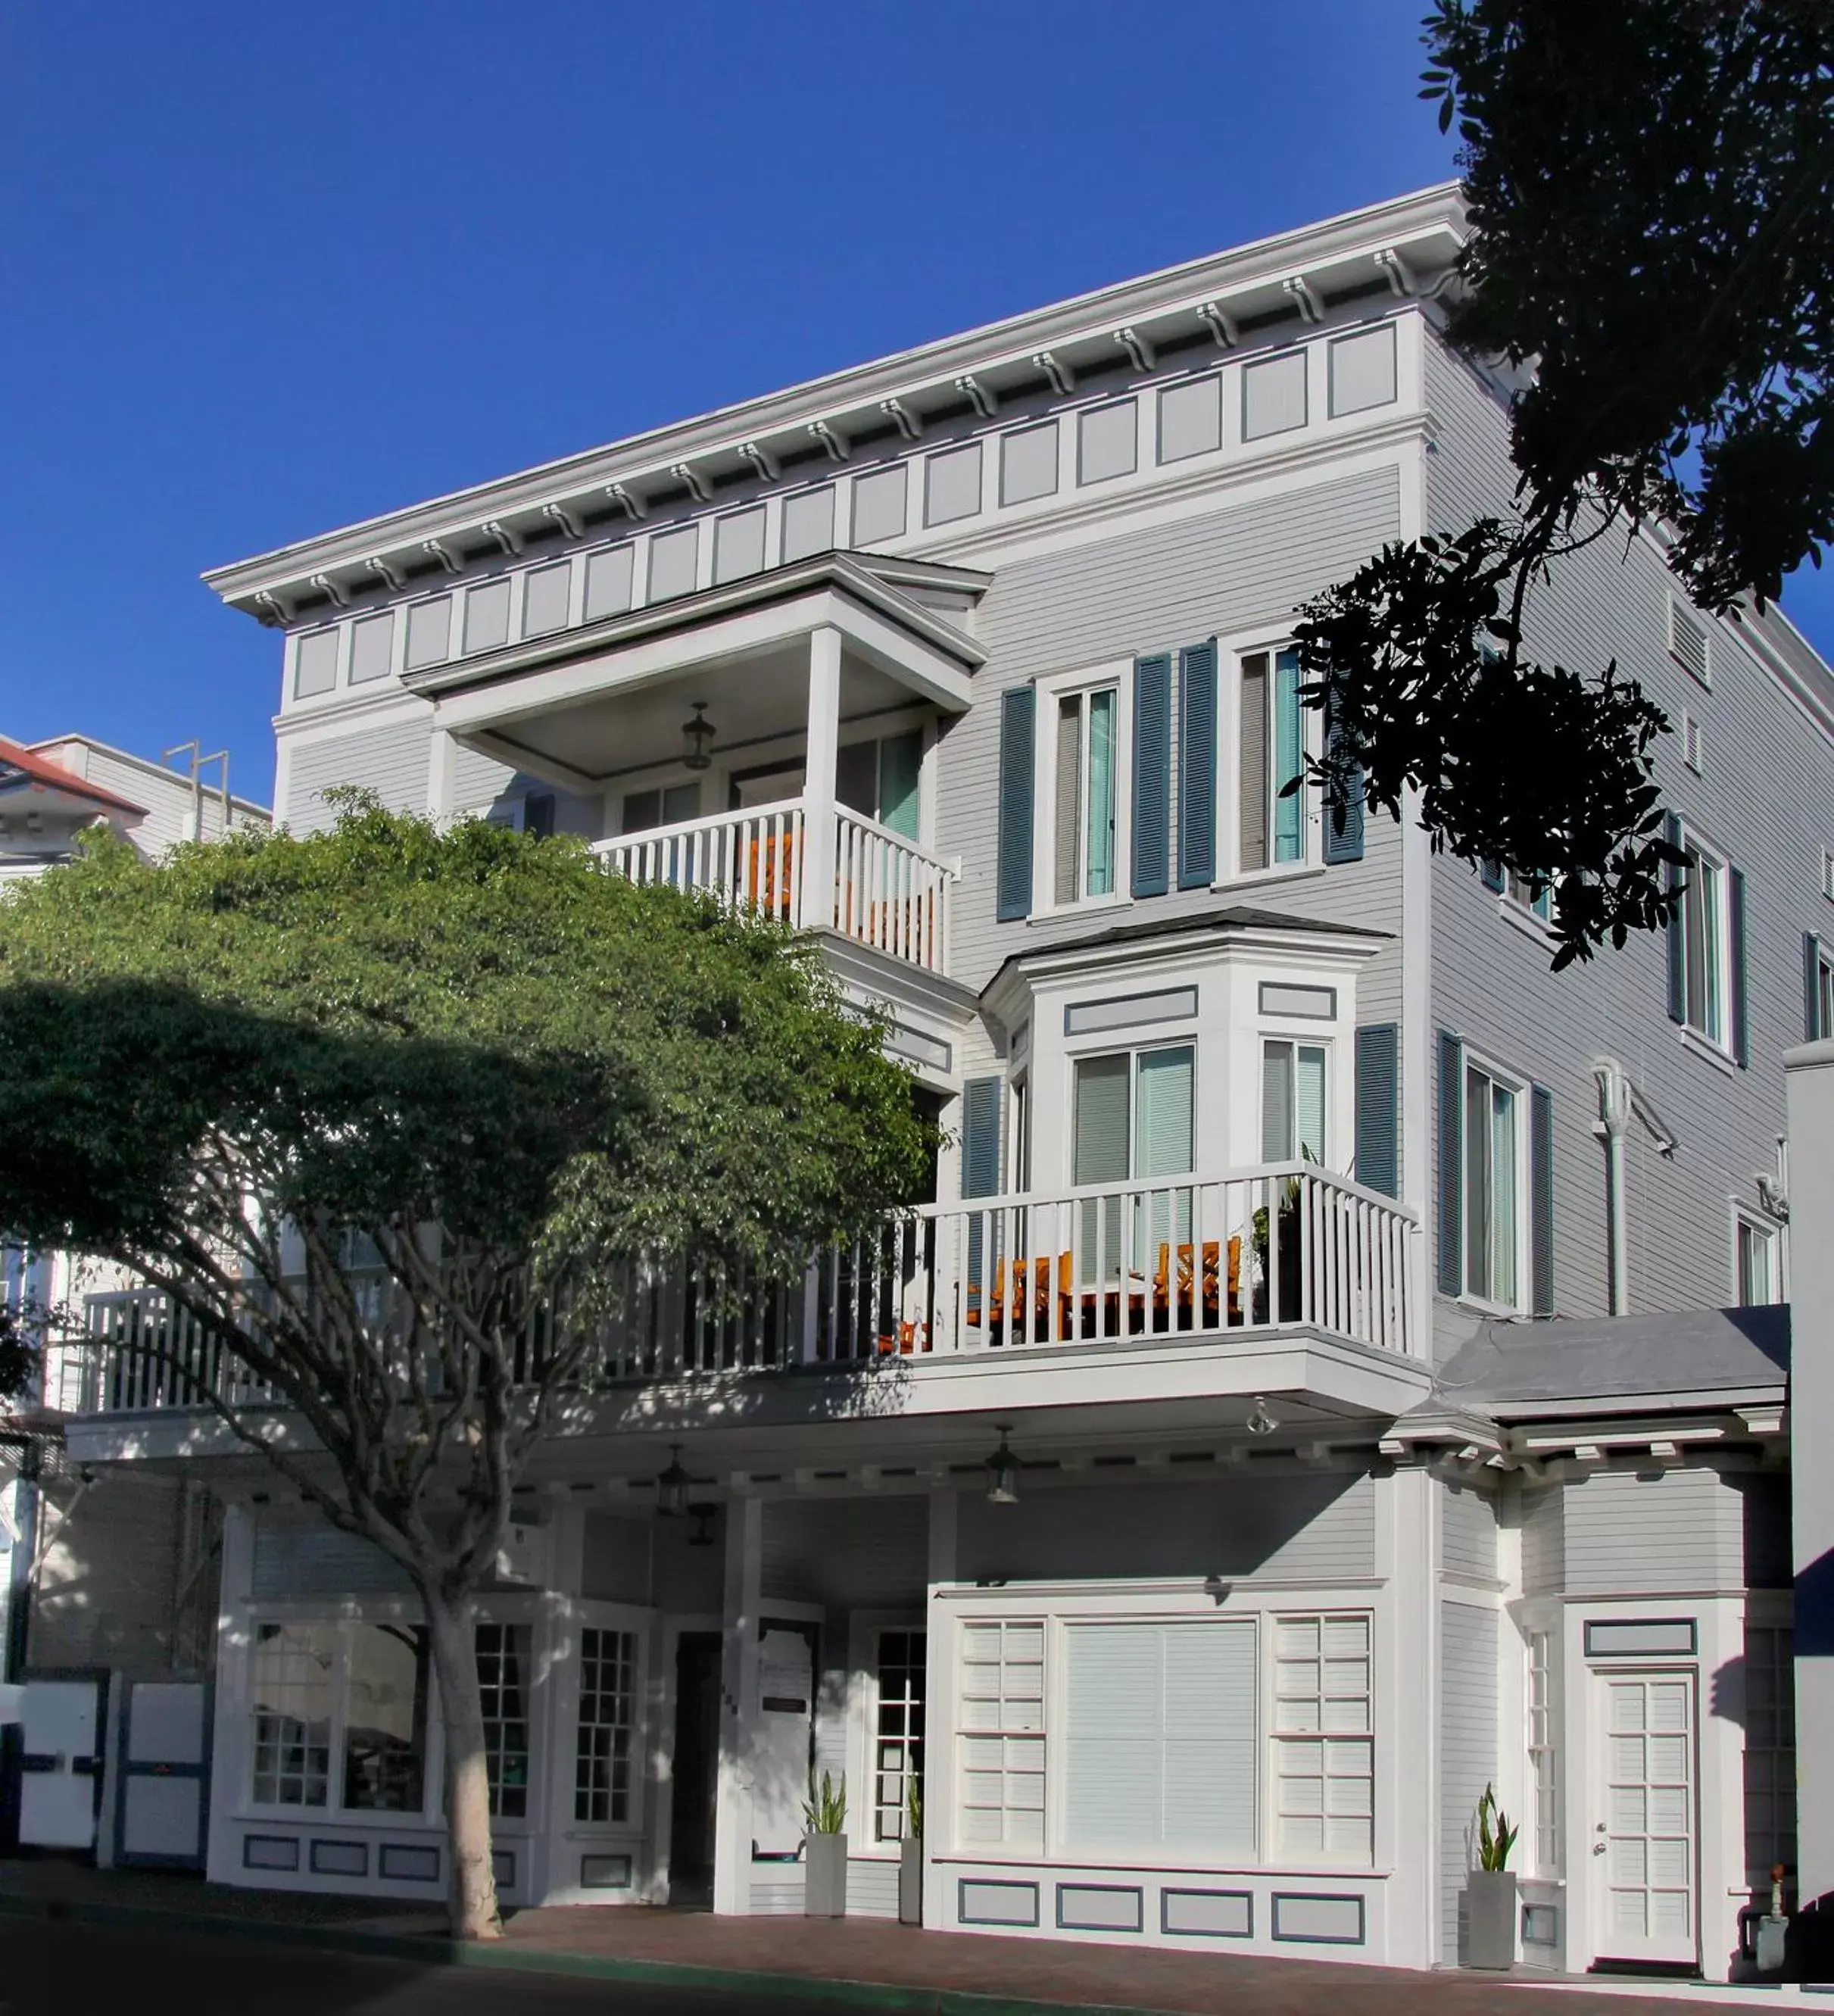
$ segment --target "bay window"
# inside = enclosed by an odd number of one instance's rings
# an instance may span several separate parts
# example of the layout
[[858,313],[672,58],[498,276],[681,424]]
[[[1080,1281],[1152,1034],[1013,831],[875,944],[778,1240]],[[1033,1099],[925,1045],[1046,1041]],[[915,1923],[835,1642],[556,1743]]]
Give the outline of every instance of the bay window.
[[259,1623],[256,1627],[253,1660],[250,1798],[257,1805],[324,1808],[336,1802],[343,1810],[419,1813],[425,1805],[428,1691],[427,1634],[418,1625],[351,1621]]

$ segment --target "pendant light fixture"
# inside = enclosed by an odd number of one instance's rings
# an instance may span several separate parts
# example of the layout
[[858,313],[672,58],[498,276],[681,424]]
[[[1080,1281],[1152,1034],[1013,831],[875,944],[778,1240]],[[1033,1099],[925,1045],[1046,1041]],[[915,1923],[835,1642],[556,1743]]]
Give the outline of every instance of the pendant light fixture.
[[717,730],[705,717],[707,702],[693,702],[694,716],[684,725],[681,731],[685,747],[684,765],[689,771],[701,772],[709,768],[711,761],[708,749]]
[[674,1518],[682,1517],[686,1513],[688,1493],[692,1481],[690,1474],[680,1462],[680,1445],[672,1445],[671,1463],[654,1479],[657,1493],[656,1508],[659,1516]]
[[1257,1395],[1254,1398],[1253,1407],[1246,1419],[1245,1425],[1250,1435],[1260,1438],[1273,1433],[1279,1425],[1278,1419],[1268,1408],[1264,1396]]
[[1001,1439],[997,1450],[986,1460],[990,1478],[987,1496],[990,1504],[1013,1504],[1019,1502],[1018,1475],[1020,1464],[1009,1446],[1009,1426],[996,1424]]

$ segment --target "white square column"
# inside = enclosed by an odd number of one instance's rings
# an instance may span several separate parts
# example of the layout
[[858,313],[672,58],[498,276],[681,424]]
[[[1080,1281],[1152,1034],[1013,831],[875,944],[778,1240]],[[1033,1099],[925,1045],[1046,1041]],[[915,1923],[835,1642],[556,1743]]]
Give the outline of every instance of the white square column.
[[727,1520],[721,1715],[715,1829],[714,1910],[719,1915],[746,1914],[750,1909],[751,1853],[753,1831],[752,1766],[757,1738],[755,1711],[761,1600],[763,1505],[757,1498],[746,1496],[732,1500]]
[[825,928],[834,921],[836,779],[837,769],[842,640],[839,630],[825,625],[811,632],[810,643],[801,889],[800,920],[804,928]]

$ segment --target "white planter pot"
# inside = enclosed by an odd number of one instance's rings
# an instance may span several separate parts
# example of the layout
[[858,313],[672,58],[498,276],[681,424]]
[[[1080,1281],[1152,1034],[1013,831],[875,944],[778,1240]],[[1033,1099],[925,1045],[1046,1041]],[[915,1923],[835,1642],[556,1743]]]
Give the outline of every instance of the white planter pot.
[[1518,1913],[1516,1874],[1514,1871],[1469,1871],[1466,1884],[1467,1917],[1465,1964],[1472,1969],[1509,1971],[1515,1964]]
[[901,1923],[915,1925],[922,1924],[923,1852],[922,1838],[906,1838],[901,1841],[898,1886],[899,1917]]
[[811,1917],[840,1918],[846,1913],[847,1837],[843,1834],[810,1834],[804,1836],[805,1888],[805,1915]]

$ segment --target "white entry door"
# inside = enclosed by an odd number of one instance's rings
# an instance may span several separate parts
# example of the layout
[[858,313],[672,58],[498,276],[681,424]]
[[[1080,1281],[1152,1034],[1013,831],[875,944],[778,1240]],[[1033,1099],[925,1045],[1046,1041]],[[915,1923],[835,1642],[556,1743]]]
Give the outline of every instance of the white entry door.
[[99,1784],[102,1767],[102,1679],[31,1680],[24,1685],[21,1720],[20,1839],[26,1845],[70,1849],[90,1849],[95,1843]]
[[1592,1852],[1600,1910],[1597,1952],[1601,1958],[1692,1964],[1697,1960],[1697,1824],[1696,1675],[1687,1670],[1602,1672],[1595,1679],[1602,1710],[1603,1773],[1595,1822]]

